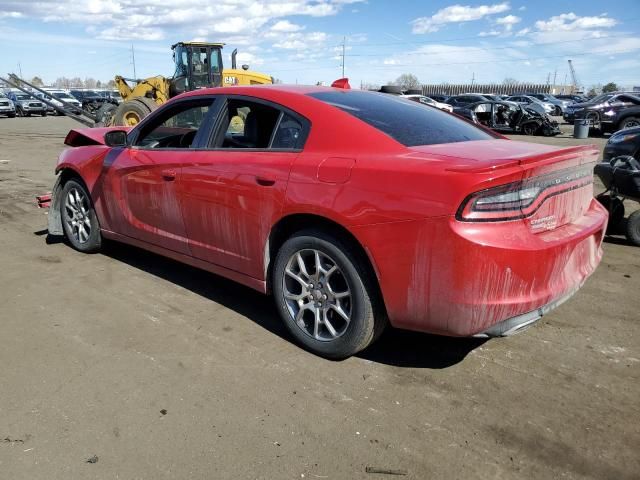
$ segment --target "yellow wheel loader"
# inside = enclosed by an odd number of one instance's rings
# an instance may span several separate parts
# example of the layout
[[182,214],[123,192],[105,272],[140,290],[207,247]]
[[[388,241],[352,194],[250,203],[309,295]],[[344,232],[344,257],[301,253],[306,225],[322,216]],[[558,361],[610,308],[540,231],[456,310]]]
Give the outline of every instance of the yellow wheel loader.
[[[115,77],[116,86],[123,100],[119,105],[106,104],[96,113],[97,125],[109,126],[113,125],[134,126],[143,118],[171,98],[184,92],[208,87],[238,85],[271,84],[273,80],[272,76],[248,70],[248,65],[243,65],[241,69],[236,68],[236,49],[232,54],[232,69],[223,69],[222,52],[224,43],[180,42],[172,45],[175,70],[173,78],[158,76],[142,79],[127,79],[120,76]],[[132,82],[134,86],[127,83]]]

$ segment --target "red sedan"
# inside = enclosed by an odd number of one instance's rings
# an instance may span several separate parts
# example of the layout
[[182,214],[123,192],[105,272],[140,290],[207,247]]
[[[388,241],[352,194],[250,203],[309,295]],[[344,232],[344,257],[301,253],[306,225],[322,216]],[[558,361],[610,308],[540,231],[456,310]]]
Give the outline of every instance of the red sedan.
[[271,293],[286,325],[300,345],[324,357],[343,358],[362,350],[378,336],[388,322],[395,327],[454,336],[503,336],[522,330],[575,292],[600,263],[607,212],[593,199],[592,170],[599,153],[593,146],[561,148],[511,141],[444,112],[389,95],[336,88],[273,86],[205,89],[185,94],[164,105],[131,130],[120,127],[70,131],[56,169],[60,175],[52,193],[49,233],[65,235],[72,246],[83,252],[96,252],[106,238],[141,247],[234,280],[265,293]]

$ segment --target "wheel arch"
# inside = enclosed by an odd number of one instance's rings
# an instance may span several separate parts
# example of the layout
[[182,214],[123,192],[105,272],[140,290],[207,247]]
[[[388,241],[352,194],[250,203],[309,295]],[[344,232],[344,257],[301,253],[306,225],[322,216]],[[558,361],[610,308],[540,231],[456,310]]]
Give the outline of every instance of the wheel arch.
[[277,252],[287,239],[297,232],[311,228],[319,229],[328,233],[333,234],[348,244],[358,256],[370,277],[376,281],[374,287],[382,306],[384,306],[384,299],[381,293],[379,274],[374,262],[366,248],[350,230],[334,220],[322,215],[307,213],[292,213],[279,219],[272,227],[264,249],[264,270],[267,294],[272,291],[272,269]]
[[50,235],[57,236],[62,236],[64,233],[60,211],[61,192],[66,182],[71,179],[78,180],[87,188],[86,183],[79,172],[71,166],[64,166],[57,169],[58,176],[51,193],[51,203],[48,214],[48,231]]

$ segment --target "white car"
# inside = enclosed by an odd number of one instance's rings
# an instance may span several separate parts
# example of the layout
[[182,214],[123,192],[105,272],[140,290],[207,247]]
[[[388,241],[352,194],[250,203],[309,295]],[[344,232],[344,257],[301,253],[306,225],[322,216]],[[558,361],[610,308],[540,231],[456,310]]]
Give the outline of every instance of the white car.
[[16,112],[15,107],[13,101],[4,95],[4,93],[0,92],[0,115],[5,115],[8,117],[12,118],[16,116]]
[[418,94],[411,94],[407,95],[400,95],[403,97],[413,101],[431,106],[448,112],[453,112],[453,107],[449,104],[438,102],[426,96]]
[[[75,98],[65,91],[61,90],[46,89],[47,94],[48,94],[45,98],[46,100],[60,108],[66,109],[67,107],[63,102],[72,106],[72,113],[78,114],[81,113],[82,108],[82,104]],[[37,94],[42,97],[42,94]],[[60,111],[55,113],[60,114]]]

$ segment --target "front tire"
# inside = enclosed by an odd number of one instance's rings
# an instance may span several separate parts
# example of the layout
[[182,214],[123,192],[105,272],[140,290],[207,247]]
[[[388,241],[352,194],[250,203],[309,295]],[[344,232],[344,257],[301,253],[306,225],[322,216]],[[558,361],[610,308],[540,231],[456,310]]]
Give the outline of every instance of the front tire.
[[82,183],[74,178],[66,182],[61,192],[60,205],[60,214],[65,235],[70,244],[77,250],[86,253],[92,253],[98,251],[101,247],[102,241],[99,224],[90,195]]
[[307,230],[295,234],[283,244],[277,255],[273,271],[273,288],[276,305],[285,324],[298,343],[308,350],[320,356],[331,359],[343,359],[353,355],[364,349],[378,337],[386,324],[384,309],[380,307],[375,281],[366,265],[357,253],[338,237],[316,230]]

